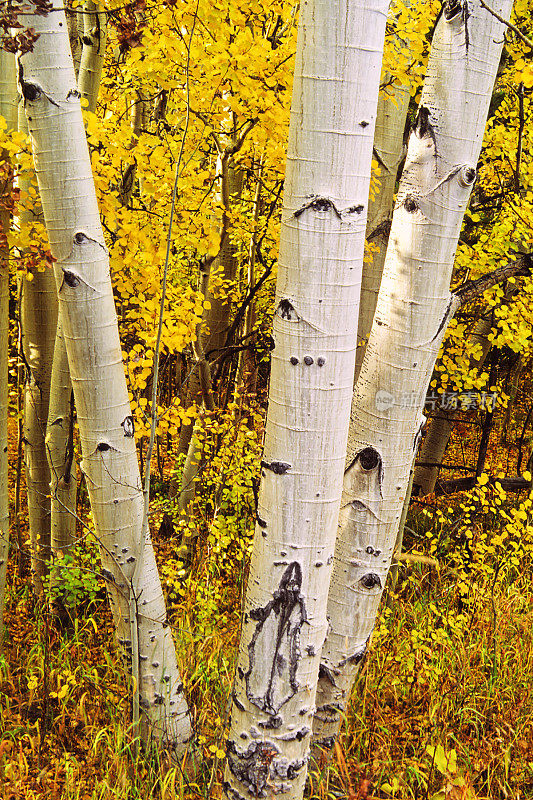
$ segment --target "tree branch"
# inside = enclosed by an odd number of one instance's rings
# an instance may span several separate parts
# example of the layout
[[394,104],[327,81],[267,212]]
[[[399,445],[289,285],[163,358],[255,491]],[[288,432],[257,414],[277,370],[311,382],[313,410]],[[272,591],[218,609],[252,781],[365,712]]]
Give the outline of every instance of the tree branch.
[[483,1],[485,0],[479,0],[482,7],[486,10],[492,15],[500,22],[506,26],[510,29],[528,46],[533,49],[533,41],[523,34],[516,26],[511,23],[507,21],[496,12]]
[[475,280],[467,281],[458,288],[455,293],[455,297],[459,302],[459,308],[471,302],[493,286],[506,280],[514,276],[525,276],[530,275],[533,265],[533,258],[531,254],[523,254],[519,260],[505,265]]

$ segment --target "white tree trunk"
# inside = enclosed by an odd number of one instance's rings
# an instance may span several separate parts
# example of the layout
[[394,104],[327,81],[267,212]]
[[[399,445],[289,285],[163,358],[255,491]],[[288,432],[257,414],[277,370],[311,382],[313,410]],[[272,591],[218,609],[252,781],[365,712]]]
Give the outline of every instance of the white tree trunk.
[[[45,443],[50,472],[51,518],[51,548],[53,556],[57,559],[62,554],[66,554],[75,541],[76,533],[76,507],[77,487],[76,462],[74,458],[72,388],[64,339],[60,320],[58,320],[55,342],[50,389],[50,394]],[[59,614],[65,614],[66,603],[63,598],[64,594],[63,587],[68,577],[62,570],[52,570],[51,581],[55,596],[54,607]]]
[[274,323],[275,348],[273,355],[260,497],[233,699],[225,788],[229,798],[256,798],[281,793],[288,798],[301,798],[305,782],[321,647],[326,633],[326,603],[338,516],[353,380],[358,311],[373,140],[387,7],[385,0],[373,0],[369,3],[315,0],[301,5],[289,140]]
[[[46,264],[43,271],[33,270],[32,280],[22,278],[20,303],[21,331],[21,341],[25,370],[23,415],[24,459],[28,510],[31,556],[31,568],[34,591],[38,596],[42,595],[51,552],[51,527],[50,472],[46,452],[45,439],[49,405],[50,385],[58,309],[56,288],[53,270]],[[44,224],[38,198],[36,207],[29,210],[21,208],[20,219],[26,225],[30,226],[35,222]],[[19,105],[18,118],[19,130],[28,133],[27,122],[22,105]],[[26,191],[33,182],[27,174],[19,180],[20,188]]]
[[[329,746],[337,734],[354,679],[368,646],[391,559],[413,458],[423,420],[422,409],[434,362],[448,321],[457,305],[448,290],[461,223],[475,177],[488,107],[502,49],[504,26],[482,8],[478,0],[464,0],[445,6],[432,40],[432,49],[415,130],[411,133],[407,158],[395,208],[378,305],[352,407],[352,435],[349,446],[328,610],[330,627],[323,651],[314,730],[315,740]],[[497,12],[509,16],[512,0],[498,0]]]
[[394,103],[388,94],[380,93],[374,141],[374,155],[380,165],[379,188],[377,194],[369,203],[367,227],[367,238],[372,244],[379,247],[379,252],[373,252],[372,261],[364,264],[362,279],[358,329],[358,343],[356,357],[355,379],[357,380],[361,367],[368,337],[371,328],[380,286],[389,235],[397,173],[404,151],[404,132],[410,98],[409,88],[404,86],[395,86],[390,91],[394,99]]
[[[7,240],[11,220],[9,212],[1,207],[0,212],[0,388],[0,652],[2,651],[4,627],[3,621],[4,611],[7,568],[9,553],[9,507],[8,484],[8,433],[7,429],[8,411],[8,346],[9,324],[9,248]],[[17,113],[16,72],[14,55],[0,49],[0,116],[5,119],[8,131],[16,129]],[[12,180],[8,174],[9,164],[8,154],[0,149],[0,162],[4,163],[0,191],[2,195],[10,195]]]
[[[70,546],[76,541],[76,510],[77,480],[72,438],[73,422],[72,386],[60,319],[58,318],[50,383],[50,395],[46,439],[46,453],[50,469],[51,509],[51,549],[54,557],[67,553]],[[88,111],[95,112],[106,44],[106,24],[105,13],[99,12],[92,0],[87,0],[82,13],[77,16],[83,24],[81,62],[77,76],[78,90],[87,103]],[[51,584],[54,590],[54,609],[61,616],[67,616],[64,587],[67,576],[63,569],[54,569],[51,576]],[[77,26],[75,35],[69,28],[70,47],[74,58],[78,41]],[[55,281],[52,276],[54,297],[56,293]]]
[[105,53],[107,34],[106,13],[100,9],[99,5],[90,0],[86,0],[83,7],[83,30],[82,41],[83,45],[78,76],[78,89],[82,96],[87,102],[87,109],[91,112],[95,113]]
[[142,540],[143,501],[134,436],[109,270],[109,261],[101,227],[63,8],[57,4],[51,13],[27,17],[27,23],[40,34],[33,51],[19,58],[19,82],[30,130],[45,220],[55,265],[61,319],[76,404],[85,474],[112,607],[121,643],[131,655],[132,637],[128,634],[130,591],[135,591],[138,634],[141,705],[144,711],[144,737],[155,735],[173,750],[180,751],[190,736],[190,723],[170,632],[166,620],[164,601],[150,541]]

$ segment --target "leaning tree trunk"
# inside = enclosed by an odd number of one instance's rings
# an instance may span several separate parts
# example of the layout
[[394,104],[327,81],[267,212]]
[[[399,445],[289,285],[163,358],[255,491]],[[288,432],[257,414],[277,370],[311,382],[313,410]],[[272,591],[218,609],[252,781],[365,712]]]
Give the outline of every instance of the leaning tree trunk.
[[[122,645],[132,659],[133,671],[139,674],[140,703],[143,711],[143,731],[145,738],[154,735],[174,751],[181,751],[190,736],[190,724],[151,542],[142,540],[143,499],[131,416],[109,271],[109,259],[102,232],[64,14],[60,4],[50,12],[31,15],[27,22],[39,35],[33,51],[19,57],[19,84],[30,130],[45,221],[53,254],[62,325],[76,404],[85,476],[111,604]],[[134,606],[137,613],[129,615]]]
[[[416,125],[410,137],[407,157],[394,213],[378,305],[352,407],[352,435],[349,446],[328,611],[330,626],[323,650],[314,729],[315,741],[329,746],[337,735],[353,681],[366,653],[390,563],[412,463],[423,420],[422,410],[431,372],[449,319],[458,304],[448,291],[462,219],[475,178],[488,107],[502,49],[504,26],[480,6],[479,0],[464,0],[446,5],[433,37],[431,54]],[[512,0],[498,0],[497,11],[508,16]]]
[[336,532],[353,381],[358,310],[373,139],[387,7],[385,0],[358,2],[314,0],[301,5],[290,127],[278,275],[271,377],[258,513],[233,698],[227,754],[226,791],[231,798],[254,798],[282,792],[286,798],[301,798],[305,781],[321,649],[327,629],[326,603]]
[[[11,220],[10,206],[12,182],[12,172],[8,152],[0,149],[0,368],[1,372],[0,379],[0,652],[2,651],[4,628],[3,622],[7,569],[9,550],[9,506],[8,483],[8,373],[9,317],[9,251],[8,236]],[[16,129],[17,116],[16,72],[14,55],[0,49],[0,115],[6,122],[7,131]]]
[[[50,473],[51,517],[51,551],[55,560],[60,559],[76,541],[76,509],[77,481],[73,439],[74,417],[74,407],[67,354],[60,319],[58,319],[56,333],[50,382],[50,395],[45,443]],[[106,22],[105,13],[99,12],[92,0],[87,0],[80,18],[84,26],[80,64],[77,79],[78,90],[87,103],[87,110],[95,112],[99,89],[106,39]],[[51,587],[53,595],[53,608],[56,614],[66,621],[68,617],[68,593],[65,588],[68,581],[67,571],[60,564],[51,573]],[[74,58],[77,38],[69,32],[70,46]],[[52,275],[54,298],[56,293],[55,281]]]
[[393,99],[387,94],[380,94],[378,106],[374,144],[374,155],[380,166],[379,187],[375,197],[369,203],[367,227],[367,241],[380,248],[378,252],[372,252],[372,260],[366,263],[363,268],[358,327],[358,343],[356,357],[355,379],[357,380],[361,367],[366,347],[366,342],[371,329],[379,291],[389,236],[397,174],[405,150],[404,141],[404,133],[410,98],[409,88],[405,86],[396,86],[392,89]]

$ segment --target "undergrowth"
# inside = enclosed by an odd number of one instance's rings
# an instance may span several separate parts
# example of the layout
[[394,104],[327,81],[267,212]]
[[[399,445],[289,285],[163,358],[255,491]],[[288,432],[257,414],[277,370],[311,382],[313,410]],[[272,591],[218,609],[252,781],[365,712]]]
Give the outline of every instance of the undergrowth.
[[[413,559],[403,563],[396,591],[388,594],[338,742],[328,762],[312,766],[307,790],[310,798],[429,800],[525,800],[533,797],[533,531],[528,494],[508,496],[481,476],[474,490],[451,498],[415,499],[408,520],[406,546]],[[162,498],[152,520],[156,551],[166,586],[170,614],[195,727],[194,750],[180,764],[170,763],[164,755],[136,753],[130,724],[129,681],[120,667],[103,583],[79,580],[72,590],[79,604],[71,629],[61,630],[45,606],[34,602],[24,564],[15,549],[11,561],[4,650],[0,660],[0,777],[3,800],[49,798],[56,800],[167,800],[176,797],[204,799],[222,797],[224,733],[240,624],[240,610],[253,517],[253,465],[259,439],[249,434],[254,427],[228,420],[233,437],[222,450],[223,468],[212,453],[201,480],[214,486],[222,468],[232,476],[228,448],[241,441],[240,462],[251,465],[240,481],[228,477],[225,492],[199,492],[194,511],[198,533],[193,569],[187,578],[176,538],[185,526],[176,524],[176,535],[156,536],[165,505]],[[83,558],[97,568],[95,549],[89,546]],[[23,534],[26,527],[23,507],[20,522]],[[164,492],[168,474],[159,481]]]

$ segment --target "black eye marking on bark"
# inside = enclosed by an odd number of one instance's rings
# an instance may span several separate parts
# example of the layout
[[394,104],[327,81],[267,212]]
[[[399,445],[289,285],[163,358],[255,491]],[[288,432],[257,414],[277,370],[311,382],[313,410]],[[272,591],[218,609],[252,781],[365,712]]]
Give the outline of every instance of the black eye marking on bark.
[[68,99],[71,97],[77,98],[81,98],[81,94],[78,90],[74,88],[75,89],[70,89],[67,95],[66,99]]
[[447,0],[444,4],[444,18],[449,22],[456,18],[460,14],[461,14],[465,29],[465,44],[467,51],[469,47],[469,38],[468,21],[469,15],[468,0]]
[[291,465],[285,462],[273,461],[269,464],[269,463],[265,461],[261,461],[260,466],[271,471],[275,474],[281,475],[286,473],[291,467]]
[[317,365],[320,367],[324,366],[324,365],[326,362],[325,358],[321,357],[320,356],[317,360]]
[[72,289],[78,286],[80,282],[80,278],[76,274],[72,272],[67,270],[63,270],[63,282]]
[[[251,796],[258,798],[269,797],[276,793],[289,791],[290,787],[287,783],[279,785],[279,780],[294,781],[302,768],[307,763],[307,759],[299,759],[291,761],[285,757],[278,758],[280,752],[277,746],[272,742],[267,740],[252,742],[245,751],[240,751],[233,741],[229,741],[227,745],[227,761],[230,772],[241,783],[245,786]],[[232,788],[227,781],[223,785],[225,791],[235,800],[242,800],[241,795]]]
[[289,299],[282,299],[279,303],[276,312],[281,319],[286,319],[289,321],[299,322],[300,318]]
[[30,101],[35,101],[39,99],[42,95],[42,91],[38,85],[30,83],[23,82],[22,85],[22,92],[24,99]]
[[78,231],[74,236],[73,239],[75,243],[79,245],[85,242],[85,241],[89,241],[89,237],[86,236],[82,231]]
[[419,108],[415,122],[414,131],[419,138],[429,137],[434,138],[434,133],[433,128],[430,122],[430,110],[422,104]]
[[91,37],[87,35],[85,35],[81,37],[82,43],[89,46],[93,44]]
[[427,107],[420,105],[414,125],[413,130],[415,134],[419,139],[428,138],[432,140],[435,152],[437,152],[437,144],[434,129],[430,121],[431,113]]
[[266,521],[265,521],[258,516],[257,517],[257,523],[259,527],[263,528],[263,529],[267,527],[267,525]]
[[329,667],[325,664],[321,663],[319,667],[319,678],[327,679],[332,686],[336,687],[334,671]]
[[[297,562],[292,562],[286,568],[281,578],[279,588],[273,593],[273,599],[263,607],[250,611],[250,618],[258,623],[248,647],[249,667],[245,674],[247,698],[255,705],[270,714],[276,715],[280,708],[298,691],[297,670],[301,656],[300,649],[300,630],[307,618],[304,600],[301,594],[302,578],[301,566]],[[262,655],[262,661],[257,665],[255,659],[256,648]],[[264,663],[265,653],[269,653],[269,665]]]
[[332,201],[326,197],[314,196],[309,203],[306,204],[296,211],[293,216],[297,218],[305,211],[309,209],[321,212],[325,212],[333,210],[336,215],[339,219],[342,219],[341,214]]
[[381,458],[378,452],[373,447],[367,447],[357,453],[356,457],[364,470],[369,471],[374,469],[381,464]]
[[359,583],[366,589],[382,588],[381,578],[377,574],[373,573],[367,573],[360,578]]
[[412,213],[416,212],[419,208],[418,204],[412,196],[407,196],[404,201],[403,204],[405,208],[408,213]]
[[124,432],[124,436],[130,438],[134,436],[134,420],[132,415],[128,415],[121,424],[123,428]]
[[293,365],[297,365],[299,362],[298,358],[294,356],[293,355],[290,359],[290,363]]
[[370,123],[367,121],[365,120],[363,120],[359,122],[359,124],[362,128],[366,128]]
[[357,204],[348,208],[345,213],[355,213],[360,214],[362,213],[364,209],[364,205],[361,204]]
[[304,363],[309,366],[313,364],[313,358],[310,356],[305,356],[304,359]]
[[477,173],[475,168],[471,166],[467,167],[464,167],[460,170],[459,175],[459,183],[466,188],[472,186],[476,179]]

